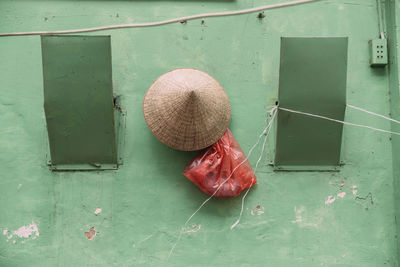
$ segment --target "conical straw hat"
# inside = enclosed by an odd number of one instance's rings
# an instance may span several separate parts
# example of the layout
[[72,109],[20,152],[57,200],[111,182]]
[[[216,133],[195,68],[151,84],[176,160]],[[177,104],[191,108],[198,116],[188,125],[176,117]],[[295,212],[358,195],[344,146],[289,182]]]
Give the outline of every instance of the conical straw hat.
[[217,80],[210,75],[202,71],[194,69],[175,69],[160,76],[149,88],[144,98],[143,105],[143,111],[145,120],[150,129],[157,138],[163,143],[175,149],[188,151],[199,150],[209,146],[219,140],[226,130],[230,121],[231,114],[230,103],[227,94]]

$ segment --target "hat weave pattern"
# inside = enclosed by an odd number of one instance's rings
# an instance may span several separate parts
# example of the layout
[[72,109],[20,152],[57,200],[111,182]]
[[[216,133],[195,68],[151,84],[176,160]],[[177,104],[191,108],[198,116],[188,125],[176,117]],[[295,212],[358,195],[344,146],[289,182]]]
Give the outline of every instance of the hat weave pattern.
[[220,139],[228,127],[231,116],[231,112],[230,103],[227,94],[217,80],[210,75],[202,71],[194,69],[177,69],[166,73],[159,77],[149,88],[144,98],[143,105],[143,111],[145,120],[150,129],[157,138],[163,143],[175,149],[187,151],[199,150],[208,147]]

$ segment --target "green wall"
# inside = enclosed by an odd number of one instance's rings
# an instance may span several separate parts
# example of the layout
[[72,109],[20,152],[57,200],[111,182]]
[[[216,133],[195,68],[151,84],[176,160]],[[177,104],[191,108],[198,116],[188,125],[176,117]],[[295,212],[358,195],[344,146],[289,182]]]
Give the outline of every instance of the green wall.
[[[267,109],[277,98],[280,36],[349,36],[347,102],[385,115],[397,110],[390,105],[390,94],[398,90],[398,83],[386,69],[371,69],[369,65],[368,40],[378,37],[378,24],[375,0],[325,0],[316,3],[267,11],[262,21],[254,14],[232,17],[206,19],[203,26],[199,20],[153,28],[116,30],[91,34],[110,34],[112,39],[113,74],[114,92],[122,96],[122,105],[127,114],[125,135],[124,164],[118,171],[90,172],[51,172],[46,165],[47,137],[43,107],[43,90],[40,41],[38,36],[0,38],[0,266],[164,266],[169,252],[186,220],[207,197],[180,173],[195,154],[175,151],[158,142],[148,129],[142,115],[142,99],[149,85],[162,73],[178,67],[194,67],[210,73],[222,84],[229,96],[232,108],[232,120],[230,128],[246,153],[256,140],[263,126]],[[363,129],[344,127],[343,152],[344,164],[339,173],[323,172],[275,172],[269,165],[274,140],[270,139],[270,151],[257,172],[258,183],[248,196],[242,221],[235,229],[230,230],[240,211],[241,198],[227,200],[213,199],[194,217],[170,259],[170,266],[398,266],[395,218],[398,176],[397,163],[399,158],[388,135]],[[83,0],[79,1],[1,0],[0,5],[0,32],[67,29],[112,24],[154,21],[191,14],[215,11],[233,10],[277,2],[268,0],[206,1],[181,0],[173,1],[129,1]],[[391,123],[348,109],[346,120],[390,130]],[[30,231],[20,227],[36,224],[39,235],[23,236]],[[84,234],[93,226],[98,233],[91,241]],[[249,162],[254,166],[260,152],[257,148]],[[330,195],[337,198],[333,203],[324,204]],[[103,209],[99,215],[94,214],[96,207]],[[390,0],[386,10],[392,10],[390,4],[398,5]],[[336,195],[346,191],[343,199]],[[262,213],[258,214],[256,208],[259,204]],[[394,136],[392,141],[399,142],[399,137]]]
[[[390,63],[388,66],[389,80],[389,85],[391,100],[391,115],[395,118],[400,118],[400,98],[399,91],[400,87],[399,80],[399,69],[398,64],[399,60],[398,45],[398,40],[400,32],[398,28],[400,20],[399,13],[399,1],[387,0],[386,3],[386,20],[388,40],[388,46],[390,55],[389,59]],[[393,158],[393,177],[395,212],[395,217],[397,228],[396,233],[400,233],[400,156],[400,138],[393,138],[392,146]],[[400,255],[399,251],[400,245],[400,240],[396,234],[396,236],[398,244],[397,247],[398,262],[400,262]],[[400,128],[398,124],[392,122],[392,130],[399,132]]]

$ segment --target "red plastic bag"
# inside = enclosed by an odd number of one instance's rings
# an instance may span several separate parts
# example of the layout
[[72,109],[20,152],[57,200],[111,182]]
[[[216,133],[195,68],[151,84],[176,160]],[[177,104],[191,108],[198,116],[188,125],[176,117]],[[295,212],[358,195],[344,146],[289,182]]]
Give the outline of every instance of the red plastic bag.
[[224,198],[228,198],[237,196],[245,189],[257,182],[255,175],[247,159],[242,165],[242,163],[246,158],[238,143],[228,128],[223,137],[209,148],[200,154],[184,168],[183,174],[204,192],[210,195],[212,195],[217,189],[229,176],[236,167],[241,164],[234,172],[229,180],[222,185],[222,186],[214,196]]

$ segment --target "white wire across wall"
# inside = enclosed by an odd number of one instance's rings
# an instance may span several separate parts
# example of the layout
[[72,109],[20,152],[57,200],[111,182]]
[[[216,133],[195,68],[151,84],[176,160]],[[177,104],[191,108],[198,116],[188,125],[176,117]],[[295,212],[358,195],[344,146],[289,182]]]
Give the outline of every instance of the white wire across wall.
[[162,21],[143,23],[126,24],[114,25],[110,25],[88,28],[75,29],[67,30],[43,31],[18,32],[4,33],[0,33],[0,37],[15,36],[40,35],[63,34],[68,34],[109,30],[128,28],[132,28],[151,27],[165,25],[180,22],[185,22],[191,20],[198,19],[202,19],[212,17],[219,17],[239,15],[263,11],[266,10],[279,8],[297,5],[304,4],[312,2],[321,1],[322,0],[297,0],[288,2],[274,4],[239,10],[233,11],[218,12],[193,15],[180,17]]
[[[271,118],[267,124],[265,128],[259,136],[257,142],[253,145],[244,161],[239,164],[232,172],[215,191],[211,196],[206,199],[192,215],[188,218],[183,226],[180,231],[176,241],[172,247],[166,261],[166,266],[169,260],[173,253],[177,245],[181,239],[186,226],[192,219],[213,196],[219,191],[223,184],[228,181],[239,166],[248,160],[252,152],[258,145],[263,135],[265,135],[262,150],[257,162],[255,172],[262,157],[265,147],[266,142],[273,123],[276,117],[277,111],[280,110],[312,117],[330,121],[337,123],[340,123],[345,125],[358,127],[389,134],[400,135],[400,133],[383,129],[373,127],[366,125],[358,124],[346,121],[337,120],[332,118],[320,115],[281,107],[276,104],[269,112]],[[346,106],[349,108],[363,112],[367,114],[375,116],[395,123],[400,124],[400,121],[391,118],[356,106],[348,104]],[[242,198],[241,206],[241,210],[239,214],[238,218],[234,224],[230,228],[231,230],[235,228],[239,223],[242,216],[245,203],[245,199],[251,187],[250,186]]]

